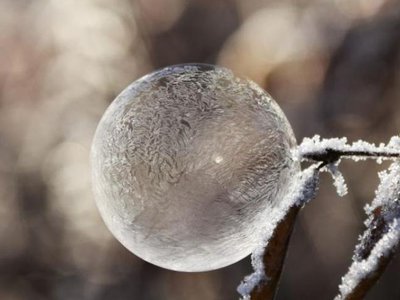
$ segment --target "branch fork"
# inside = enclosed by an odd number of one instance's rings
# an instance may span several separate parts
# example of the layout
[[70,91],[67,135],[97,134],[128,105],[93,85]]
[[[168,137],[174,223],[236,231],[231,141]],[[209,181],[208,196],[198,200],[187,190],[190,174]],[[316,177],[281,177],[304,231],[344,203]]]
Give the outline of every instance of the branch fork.
[[400,137],[393,137],[388,144],[382,144],[378,146],[362,141],[348,144],[346,138],[321,139],[318,135],[312,138],[306,138],[293,152],[293,159],[301,161],[308,161],[313,163],[310,167],[300,172],[291,190],[282,202],[282,210],[271,223],[266,231],[263,243],[252,254],[253,273],[247,276],[237,289],[244,300],[269,300],[275,298],[291,234],[297,214],[302,206],[315,197],[319,181],[319,173],[324,170],[331,173],[339,195],[343,195],[348,191],[338,167],[342,158],[355,160],[376,159],[379,163],[383,160],[394,160],[388,171],[380,173],[381,182],[376,192],[375,199],[365,209],[368,217],[365,223],[366,228],[355,250],[352,263],[346,275],[342,276],[342,281],[339,287],[339,292],[334,300],[362,300],[368,291],[381,276],[396,250],[400,242],[400,165],[398,161],[400,157]]

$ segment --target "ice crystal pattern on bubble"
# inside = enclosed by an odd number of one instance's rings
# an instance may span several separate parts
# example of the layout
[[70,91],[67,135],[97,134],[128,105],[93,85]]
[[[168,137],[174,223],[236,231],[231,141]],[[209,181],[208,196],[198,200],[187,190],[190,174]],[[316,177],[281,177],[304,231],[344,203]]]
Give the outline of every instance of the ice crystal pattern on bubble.
[[271,97],[254,83],[235,77],[228,69],[207,65],[180,65],[163,69],[146,76],[135,82],[122,92],[107,110],[98,126],[92,148],[93,183],[97,205],[106,224],[119,241],[131,251],[143,259],[160,266],[178,271],[201,271],[219,268],[233,263],[249,255],[258,242],[259,231],[277,208],[293,176],[299,169],[299,163],[292,159],[291,150],[295,145],[295,140],[289,124],[280,109]]

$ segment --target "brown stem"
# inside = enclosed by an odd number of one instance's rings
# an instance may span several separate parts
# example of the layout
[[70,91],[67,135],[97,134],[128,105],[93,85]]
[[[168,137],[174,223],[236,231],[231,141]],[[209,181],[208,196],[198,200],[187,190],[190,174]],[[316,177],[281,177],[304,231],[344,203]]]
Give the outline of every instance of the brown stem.
[[[400,172],[398,162],[394,162],[389,169],[389,171],[386,175],[381,177],[381,182],[376,193],[376,198],[372,203],[373,211],[368,210],[368,216],[367,227],[362,236],[359,244],[357,245],[353,259],[354,260],[348,272],[342,279],[342,286],[340,288],[340,294],[334,299],[347,300],[359,300],[363,299],[370,289],[377,281],[381,277],[392,258],[395,251],[399,246],[397,221],[400,216]],[[383,251],[380,247],[385,244],[388,248]],[[390,234],[390,239],[394,237],[390,244],[386,244],[389,238]],[[357,272],[361,268],[361,273]],[[350,282],[350,287],[346,285]],[[359,274],[354,278],[357,273]]]
[[366,295],[374,284],[375,284],[384,272],[387,266],[391,260],[393,256],[393,252],[389,255],[385,256],[380,259],[377,267],[376,270],[367,277],[366,277],[357,284],[357,286],[345,297],[341,299],[345,300],[360,300],[364,299]]
[[[357,262],[361,262],[368,259],[370,256],[372,251],[377,244],[385,235],[388,232],[391,220],[384,217],[384,211],[387,210],[394,212],[400,210],[400,206],[397,202],[395,203],[388,200],[385,204],[374,209],[372,213],[372,219],[362,238],[361,242],[356,249],[354,259]],[[400,153],[396,152],[360,151],[350,151],[327,148],[322,151],[305,153],[303,156],[304,159],[321,162],[318,168],[319,169],[329,164],[337,162],[340,158],[345,157],[343,158],[354,156],[368,158],[400,158]],[[350,292],[345,295],[341,295],[335,299],[348,300],[362,300],[368,292],[381,276],[384,272],[388,264],[393,257],[394,249],[393,250],[387,255],[379,257],[378,262],[375,269],[363,277]]]
[[300,208],[297,206],[292,206],[289,210],[285,217],[277,226],[271,239],[268,244],[263,257],[263,262],[266,267],[266,277],[268,279],[251,291],[251,300],[271,300],[275,297],[279,283],[289,242],[296,218]]
[[[356,250],[355,256],[355,260],[359,262],[367,259],[371,254],[371,252],[376,245],[384,236],[388,232],[389,225],[382,215],[382,207],[379,207],[374,210],[373,214],[374,218],[365,232],[361,242]],[[374,271],[363,278],[352,290],[352,291],[340,299],[345,300],[360,300],[364,299],[367,293],[382,275],[393,256],[395,248],[392,252],[385,256],[380,256],[378,264]]]
[[303,156],[304,159],[315,161],[319,161],[323,163],[323,165],[333,163],[337,161],[341,158],[351,157],[353,156],[369,158],[400,158],[400,153],[396,152],[382,152],[370,151],[372,152],[364,151],[351,151],[334,149],[330,148],[326,148],[323,152],[315,152],[305,153]]
[[[287,212],[285,216],[282,220],[276,227],[270,240],[266,247],[262,258],[265,269],[265,280],[252,287],[251,286],[250,300],[273,300],[277,291],[285,259],[290,238],[300,206],[294,204]],[[337,162],[340,158],[354,156],[370,158],[400,158],[400,152],[358,151],[350,151],[327,148],[322,151],[311,152],[303,154],[302,158],[316,162],[320,162],[315,174],[324,166]],[[381,213],[381,209],[387,209],[386,205],[384,208],[377,209],[373,214],[374,218],[366,232],[363,240],[356,250],[355,259],[361,261],[369,257],[373,249],[385,234],[389,227],[389,220],[386,220]],[[354,300],[362,299],[365,295],[378,279],[385,269],[391,259],[392,255],[387,255],[380,258],[375,270],[363,278],[357,285],[347,296],[339,299]],[[309,178],[302,188],[303,199],[313,199],[318,186],[318,180],[312,180]]]
[[[291,235],[298,212],[303,205],[314,198],[318,189],[319,179],[319,171],[315,164],[298,174],[298,180],[292,188],[290,198],[286,199],[290,203],[284,215],[276,225],[271,235],[268,239],[268,243],[263,250],[260,257],[253,253],[257,263],[253,274],[249,275],[242,283],[239,287],[239,291],[246,300],[270,300],[274,299],[279,283]],[[259,265],[265,266],[259,270]]]

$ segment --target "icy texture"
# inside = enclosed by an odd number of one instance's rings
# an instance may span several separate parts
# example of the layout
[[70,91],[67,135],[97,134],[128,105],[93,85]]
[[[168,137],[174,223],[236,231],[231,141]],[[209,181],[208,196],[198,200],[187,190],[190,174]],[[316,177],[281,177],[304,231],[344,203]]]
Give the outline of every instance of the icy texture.
[[[369,217],[366,222],[367,230],[360,239],[360,243],[357,247],[355,256],[353,258],[353,262],[349,269],[347,274],[342,278],[342,282],[339,288],[340,293],[334,300],[345,299],[364,278],[375,272],[379,264],[380,259],[392,253],[399,244],[400,234],[400,167],[398,162],[394,162],[391,166],[388,172],[380,172],[381,183],[376,192],[376,196],[371,205],[367,205],[366,210]],[[384,230],[382,236],[378,241],[374,242],[372,231],[377,229],[376,216],[373,212],[379,208],[379,214],[380,222],[385,225],[380,230]],[[366,259],[359,256],[363,248],[368,247],[370,243],[374,243],[371,252]]]
[[253,273],[245,277],[244,281],[239,286],[237,290],[242,296],[244,300],[250,299],[250,294],[254,289],[257,286],[268,280],[265,276],[265,269],[269,266],[264,266],[263,261],[264,253],[276,227],[284,218],[292,206],[301,206],[315,197],[318,186],[319,179],[317,165],[312,165],[307,169],[297,173],[291,186],[284,198],[279,204],[279,209],[276,210],[275,213],[270,215],[270,221],[262,228],[263,236],[258,245],[252,253],[252,263],[254,271]]
[[398,199],[400,192],[400,166],[398,162],[394,162],[390,167],[388,171],[383,171],[379,173],[379,177],[381,182],[376,192],[376,196],[374,200],[371,205],[367,205],[366,210],[367,214],[372,214],[373,210],[379,207],[384,207],[391,208],[384,212],[385,216],[390,217],[393,212],[396,212],[400,214],[395,208],[400,206],[400,199]]
[[[400,143],[400,138],[396,136],[391,139],[387,145],[381,144],[378,146],[372,143],[370,143],[360,140],[351,144],[347,143],[347,137],[339,138],[321,139],[319,135],[315,135],[314,137],[310,138],[305,138],[299,146],[294,151],[294,156],[299,160],[303,160],[308,154],[313,153],[326,153],[327,149],[343,151],[352,151],[373,153],[380,154],[391,153],[400,155],[399,145]],[[351,156],[349,157],[356,161],[365,159],[368,157],[358,156]],[[380,160],[385,159],[393,159],[393,157],[381,157]]]
[[338,162],[334,164],[330,164],[326,166],[328,172],[331,174],[334,181],[333,183],[336,189],[338,195],[342,197],[346,195],[348,191],[347,185],[344,178],[342,174],[339,170],[338,168],[339,160]]
[[342,283],[339,287],[340,295],[336,296],[335,300],[345,299],[361,281],[372,273],[377,269],[379,262],[380,258],[390,254],[394,249],[398,245],[400,237],[400,218],[393,220],[388,232],[379,240],[366,260],[354,261],[350,267],[347,274],[342,278]]
[[[325,154],[326,158],[331,154],[331,158],[337,156],[337,161],[334,160],[321,168],[321,171],[327,171],[332,175],[337,192],[339,196],[343,196],[347,194],[347,186],[343,176],[338,168],[341,158],[350,158],[356,161],[363,160],[370,158],[375,158],[379,164],[385,159],[397,159],[400,155],[400,138],[396,136],[391,138],[390,142],[386,145],[381,143],[380,146],[360,140],[351,144],[347,144],[347,137],[339,138],[321,139],[319,135],[316,135],[311,138],[305,138],[299,146],[293,150],[293,156],[294,160],[302,161],[305,160],[322,160]],[[318,157],[318,159],[313,159],[313,157]]]
[[281,200],[292,182],[293,174],[299,171],[299,163],[293,160],[291,152],[296,143],[291,128],[281,110],[268,94],[250,81],[239,79],[226,69],[208,65],[180,65],[163,69],[139,79],[122,92],[110,106],[99,123],[92,146],[92,166],[94,193],[99,210],[109,229],[122,244],[135,254],[147,261],[165,268],[181,271],[201,271],[219,268],[236,262],[249,254],[259,241],[259,232],[265,223],[275,222],[276,214],[281,208]]

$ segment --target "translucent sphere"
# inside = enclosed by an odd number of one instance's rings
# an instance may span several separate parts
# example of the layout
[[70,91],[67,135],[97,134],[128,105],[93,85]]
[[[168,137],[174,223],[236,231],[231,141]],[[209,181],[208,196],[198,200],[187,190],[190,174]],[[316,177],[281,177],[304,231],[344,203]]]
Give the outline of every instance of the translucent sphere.
[[134,82],[121,93],[108,108],[98,126],[93,142],[91,154],[94,192],[97,205],[106,224],[115,237],[129,250],[146,261],[165,268],[180,271],[202,271],[220,268],[234,263],[250,254],[260,239],[259,231],[271,216],[282,198],[299,166],[292,158],[291,149],[295,144],[295,139],[288,121],[278,106],[268,94],[252,82],[237,78],[227,69],[209,65],[190,64],[173,66],[157,71]]

